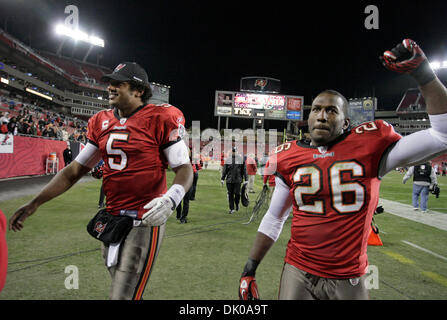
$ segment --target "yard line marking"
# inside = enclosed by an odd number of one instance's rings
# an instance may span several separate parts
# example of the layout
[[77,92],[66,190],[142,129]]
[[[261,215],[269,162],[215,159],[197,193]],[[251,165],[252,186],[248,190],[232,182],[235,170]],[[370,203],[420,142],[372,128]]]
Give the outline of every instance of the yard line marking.
[[399,254],[389,250],[383,250],[383,254],[384,253],[394,259],[404,264],[414,264],[414,261]]
[[[419,269],[419,272],[423,275],[440,284],[447,287],[447,278],[434,272],[421,270],[416,266],[416,269]],[[414,261],[403,256],[399,254],[389,250],[385,250],[382,252],[394,259],[404,264],[410,264],[408,265],[414,264]],[[414,245],[403,240],[402,241],[411,245]],[[443,257],[443,258],[447,259],[447,258]]]
[[430,254],[441,259],[445,261],[447,261],[447,257],[445,257],[429,250],[419,246],[410,242],[405,240],[401,240],[402,242],[411,246],[415,248]]
[[422,274],[426,276],[436,282],[442,285],[447,287],[447,278],[434,272],[427,271],[423,271]]

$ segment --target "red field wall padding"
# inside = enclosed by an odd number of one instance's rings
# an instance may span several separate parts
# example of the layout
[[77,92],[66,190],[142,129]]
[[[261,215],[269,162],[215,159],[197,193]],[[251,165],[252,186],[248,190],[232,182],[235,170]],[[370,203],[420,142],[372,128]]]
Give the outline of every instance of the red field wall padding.
[[64,167],[63,152],[67,147],[67,143],[64,141],[59,141],[19,136],[14,136],[14,153],[0,153],[0,179],[20,176],[37,175],[45,174],[46,164],[46,160],[50,153],[56,152],[59,161],[59,171]]

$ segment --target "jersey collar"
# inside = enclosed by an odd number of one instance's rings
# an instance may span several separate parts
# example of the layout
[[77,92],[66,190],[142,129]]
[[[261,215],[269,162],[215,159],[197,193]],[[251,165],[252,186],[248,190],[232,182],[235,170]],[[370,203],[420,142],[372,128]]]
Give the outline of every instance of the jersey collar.
[[146,106],[144,104],[140,106],[133,111],[129,116],[125,117],[121,117],[120,118],[119,113],[117,108],[114,108],[114,113],[113,111],[115,118],[117,118],[119,120],[123,118],[127,118],[128,119],[132,116],[137,112],[142,109],[142,108]]
[[[347,138],[351,132],[351,130],[347,130],[333,141],[326,146],[328,151],[332,146],[333,146]],[[311,145],[311,141],[312,140],[308,139],[297,140],[297,145],[304,148],[318,149],[318,147],[317,146],[313,146]]]

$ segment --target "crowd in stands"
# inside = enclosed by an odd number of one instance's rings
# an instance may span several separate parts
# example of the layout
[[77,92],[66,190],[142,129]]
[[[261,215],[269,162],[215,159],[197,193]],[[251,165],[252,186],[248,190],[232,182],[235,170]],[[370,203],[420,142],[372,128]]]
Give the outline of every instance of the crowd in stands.
[[426,103],[424,98],[418,89],[408,89],[405,94],[396,111],[398,113],[426,112]]
[[[79,119],[70,117],[62,113],[51,111],[35,104],[11,103],[11,100],[4,97],[0,97],[0,133],[7,133],[15,135],[25,135],[49,138],[67,141],[77,141],[83,143],[87,142],[86,134],[87,130],[87,123]],[[8,101],[10,103],[4,103]]]

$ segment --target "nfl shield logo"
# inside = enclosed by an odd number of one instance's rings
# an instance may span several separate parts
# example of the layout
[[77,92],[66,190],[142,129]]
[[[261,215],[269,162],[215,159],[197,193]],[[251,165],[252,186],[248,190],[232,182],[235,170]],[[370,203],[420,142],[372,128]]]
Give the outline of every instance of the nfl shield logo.
[[121,118],[120,120],[120,124],[123,125],[126,123],[127,119],[128,118]]

